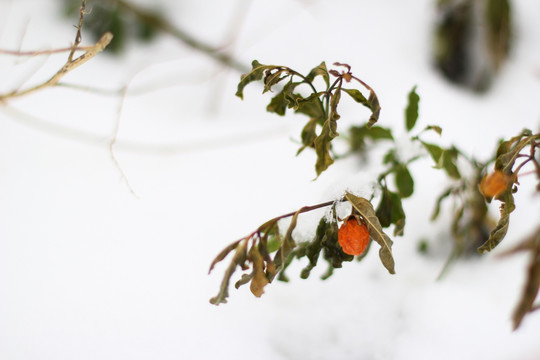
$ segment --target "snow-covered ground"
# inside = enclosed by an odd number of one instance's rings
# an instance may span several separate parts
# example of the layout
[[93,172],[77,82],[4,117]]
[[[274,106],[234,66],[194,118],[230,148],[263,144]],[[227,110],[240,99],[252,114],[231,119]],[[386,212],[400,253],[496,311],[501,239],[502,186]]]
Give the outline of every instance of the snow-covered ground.
[[[109,146],[117,125],[120,97],[64,88],[48,89],[11,102],[0,109],[0,359],[401,359],[540,359],[539,313],[527,316],[520,330],[512,333],[510,317],[522,288],[528,257],[497,258],[494,254],[458,262],[441,282],[435,280],[449,253],[448,212],[436,223],[429,222],[432,205],[446,181],[432,170],[427,160],[414,166],[417,194],[403,204],[409,217],[405,237],[393,239],[397,275],[388,275],[374,251],[361,263],[348,263],[325,282],[318,279],[325,265],[305,281],[297,276],[303,264],[293,264],[288,271],[291,282],[270,284],[260,300],[252,296],[247,287],[231,291],[230,303],[216,307],[207,301],[217,293],[225,263],[208,276],[209,263],[220,250],[271,217],[337,197],[346,189],[365,194],[373,180],[373,172],[352,158],[337,162],[315,182],[314,155],[306,151],[295,158],[303,119],[277,117],[263,111],[268,100],[255,85],[247,88],[244,102],[234,96],[239,75],[165,35],[152,45],[134,46],[119,59],[103,54],[66,76],[65,82],[116,90],[129,83],[129,91],[121,112],[114,154],[123,172],[115,165]],[[489,93],[478,97],[447,84],[430,66],[430,32],[434,17],[434,0],[335,1],[138,1],[137,3],[161,5],[177,24],[217,46],[234,39],[228,48],[246,65],[253,59],[307,71],[322,61],[350,63],[354,74],[373,86],[382,102],[381,125],[394,127],[398,137],[403,134],[403,112],[408,91],[416,84],[421,98],[419,126],[436,123],[444,129],[442,143],[453,143],[480,158],[490,155],[498,138],[515,135],[522,127],[538,129],[540,77],[540,27],[537,22],[540,4],[532,0],[513,0],[516,26],[513,54]],[[64,47],[73,41],[77,19],[60,18],[59,1],[4,0],[0,2],[0,48],[30,50]],[[0,55],[0,93],[47,78],[63,65],[66,54],[27,59]],[[495,254],[512,246],[536,226],[540,209],[538,195],[533,196],[533,179],[523,179],[507,238]],[[348,125],[364,120],[369,113],[344,104],[341,122]],[[313,232],[317,218],[300,217],[298,234]],[[432,255],[420,255],[416,250],[420,239],[428,239]]]

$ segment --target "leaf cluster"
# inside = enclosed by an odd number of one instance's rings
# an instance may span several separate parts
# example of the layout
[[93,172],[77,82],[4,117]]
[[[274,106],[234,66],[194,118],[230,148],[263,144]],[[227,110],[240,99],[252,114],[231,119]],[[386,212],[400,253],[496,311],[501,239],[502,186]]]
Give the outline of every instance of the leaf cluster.
[[[226,303],[229,295],[229,285],[234,272],[239,268],[245,272],[235,284],[236,289],[249,282],[251,292],[259,298],[264,292],[264,287],[273,281],[277,276],[279,280],[288,281],[284,271],[294,259],[308,258],[309,263],[301,272],[301,278],[308,278],[312,269],[316,266],[321,255],[328,264],[328,271],[321,277],[325,279],[332,275],[334,268],[342,268],[342,263],[352,261],[354,256],[345,254],[338,242],[338,223],[335,217],[335,201],[302,208],[294,212],[273,218],[260,226],[252,233],[228,246],[219,253],[213,261],[210,267],[210,271],[230,254],[233,254],[229,265],[225,272],[218,294],[209,301],[214,304]],[[350,203],[355,214],[362,218],[368,229],[370,238],[380,245],[379,256],[383,265],[391,275],[395,273],[392,251],[393,242],[384,232],[372,205],[368,200],[347,192],[342,200]],[[314,237],[309,241],[296,241],[293,235],[299,214],[328,206],[332,207],[335,220],[328,220],[324,215],[320,220]],[[283,235],[280,230],[279,221],[288,217],[292,218]],[[361,259],[365,256],[366,252],[356,258]]]
[[[523,166],[530,162],[534,164],[536,173],[539,180],[539,189],[540,187],[540,165],[535,157],[536,151],[540,146],[540,134],[533,134],[530,130],[526,129],[517,136],[505,141],[501,142],[497,150],[495,160],[494,169],[503,173],[508,179],[506,189],[495,196],[495,199],[501,202],[500,209],[500,217],[496,226],[491,232],[489,238],[478,250],[481,253],[489,252],[497,246],[505,237],[509,227],[510,215],[515,209],[514,197],[513,194],[518,191],[518,187],[519,183],[518,179],[519,173]],[[517,159],[525,159],[519,163],[516,167]],[[522,152],[528,147],[529,149],[528,154]],[[489,197],[486,201],[492,201]]]
[[[344,92],[356,102],[368,108],[372,112],[366,126],[370,129],[377,121],[381,110],[377,96],[371,87],[361,80],[353,75],[349,65],[340,63],[334,63],[335,66],[344,67],[346,71],[328,70],[325,61],[315,67],[306,76],[286,66],[264,65],[254,59],[251,72],[242,76],[235,94],[243,100],[245,87],[252,82],[262,81],[263,87],[263,93],[269,92],[279,87],[266,109],[283,117],[289,109],[295,112],[310,117],[300,134],[302,145],[296,154],[300,154],[306,148],[313,148],[317,156],[315,167],[318,176],[334,163],[332,152],[332,142],[338,135],[338,121],[341,117],[337,110]],[[354,80],[370,93],[366,98],[361,91],[355,88],[345,88],[346,84]],[[318,90],[315,84],[316,77],[322,79],[325,86],[324,90]],[[300,90],[301,86],[307,87],[309,95],[304,95]]]

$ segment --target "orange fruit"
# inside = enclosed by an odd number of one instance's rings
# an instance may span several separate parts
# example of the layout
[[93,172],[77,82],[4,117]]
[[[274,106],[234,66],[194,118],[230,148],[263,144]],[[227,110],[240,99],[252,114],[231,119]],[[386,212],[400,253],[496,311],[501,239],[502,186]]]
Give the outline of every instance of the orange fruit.
[[502,172],[497,170],[490,174],[483,177],[479,186],[481,192],[485,197],[491,198],[496,196],[506,189],[509,183],[508,176]]
[[342,248],[344,253],[351,255],[361,255],[366,249],[370,240],[369,232],[366,224],[361,221],[359,222],[356,217],[352,215],[345,219],[345,220],[339,229],[338,234],[338,241]]

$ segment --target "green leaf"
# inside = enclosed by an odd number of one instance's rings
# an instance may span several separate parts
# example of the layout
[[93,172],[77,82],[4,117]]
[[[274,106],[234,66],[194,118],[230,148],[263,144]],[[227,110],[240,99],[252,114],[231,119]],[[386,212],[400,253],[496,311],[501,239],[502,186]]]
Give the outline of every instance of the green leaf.
[[380,107],[378,99],[375,93],[371,89],[367,100],[360,91],[356,89],[350,89],[340,88],[358,103],[360,103],[370,109],[372,113],[368,121],[367,128],[372,127],[378,120],[380,113],[381,108]]
[[277,114],[281,116],[285,115],[288,103],[288,102],[285,97],[285,90],[282,90],[276,95],[272,98],[270,103],[267,105],[266,109],[268,112],[272,112]]
[[325,120],[326,116],[322,105],[320,101],[319,96],[323,93],[313,93],[306,98],[296,94],[289,96],[289,101],[291,101],[291,104],[295,111],[295,112],[304,114],[312,118],[316,118],[318,121],[318,123],[322,125]]
[[252,65],[252,70],[247,74],[242,75],[240,81],[238,85],[236,94],[235,95],[243,99],[243,91],[245,87],[250,83],[254,81],[260,81],[263,77],[265,70],[273,68],[275,66],[261,65],[257,60],[253,60]]
[[306,147],[315,147],[314,143],[316,138],[317,138],[316,130],[317,124],[318,123],[316,118],[312,118],[307,122],[302,131],[301,136],[303,146],[298,150],[297,155],[301,153]]
[[309,260],[309,264],[302,270],[301,274],[301,278],[306,279],[309,277],[311,271],[317,264],[320,253],[322,249],[322,242],[329,228],[328,223],[323,216],[319,222],[314,239],[307,245],[306,250],[306,256]]
[[353,207],[362,217],[367,226],[371,238],[378,243],[381,247],[379,254],[382,263],[389,272],[391,274],[396,274],[394,269],[395,265],[392,253],[392,247],[393,243],[389,236],[385,234],[371,203],[367,200],[356,196],[347,192],[345,196],[345,199],[350,202]]
[[440,169],[444,169],[447,174],[451,177],[455,179],[460,179],[461,175],[455,163],[458,153],[456,149],[443,149],[436,145],[428,143],[421,141],[422,144],[426,149],[434,161],[435,163],[435,168]]
[[357,102],[362,104],[367,107],[369,107],[369,105],[368,101],[360,91],[356,89],[350,89],[342,88],[342,90],[346,92],[349,96]]
[[428,152],[437,166],[439,164],[443,151],[443,149],[436,145],[428,143],[422,141],[421,143]]
[[394,140],[390,129],[378,126],[374,126],[370,128],[366,126],[351,126],[348,132],[349,136],[349,140],[351,151],[363,151],[366,146],[366,139],[370,139],[374,141],[385,140]]
[[396,169],[395,176],[396,187],[397,187],[400,197],[404,198],[408,197],[412,195],[414,191],[414,181],[407,167],[403,164],[399,164]]
[[442,158],[442,164],[441,166],[446,172],[449,176],[455,179],[460,179],[461,175],[455,163],[457,156],[458,152],[454,149],[449,149],[451,150],[447,150],[443,151]]
[[415,125],[418,118],[418,106],[420,98],[416,92],[416,87],[415,85],[408,95],[408,104],[405,111],[406,129],[408,131],[412,130]]
[[333,121],[329,118],[324,124],[321,132],[319,136],[318,135],[314,142],[315,144],[315,149],[317,157],[316,166],[315,164],[316,169],[317,177],[328,168],[334,161],[330,153],[331,145],[331,141],[338,135],[336,131],[337,126],[335,121]]
[[325,82],[327,89],[329,86],[329,76],[327,68],[325,63],[324,60],[321,64],[311,70],[309,74],[305,77],[309,82],[313,82],[316,76],[322,76]]
[[387,165],[388,164],[394,164],[399,162],[396,154],[396,150],[394,149],[390,149],[383,157],[383,164]]
[[369,128],[366,127],[367,131],[366,133],[366,137],[368,137],[374,140],[394,140],[393,135],[392,137],[391,129],[382,127],[380,126],[373,126]]
[[386,228],[393,224],[395,225],[394,232],[394,236],[399,236],[403,235],[406,217],[402,205],[401,197],[396,193],[389,191],[387,187],[382,187],[382,196],[376,211],[376,216],[378,217],[382,227]]

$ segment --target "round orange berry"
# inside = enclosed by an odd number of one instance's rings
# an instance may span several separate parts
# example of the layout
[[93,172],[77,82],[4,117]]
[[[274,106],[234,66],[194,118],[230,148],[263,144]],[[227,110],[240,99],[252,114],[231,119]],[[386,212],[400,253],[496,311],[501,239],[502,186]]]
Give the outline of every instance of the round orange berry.
[[483,177],[479,186],[481,193],[485,196],[489,198],[496,196],[506,189],[509,183],[508,176],[502,172],[498,170]]
[[338,241],[342,248],[344,253],[351,255],[361,255],[366,249],[370,241],[370,237],[368,229],[365,223],[360,220],[360,223],[356,217],[352,215],[345,219],[338,232]]

